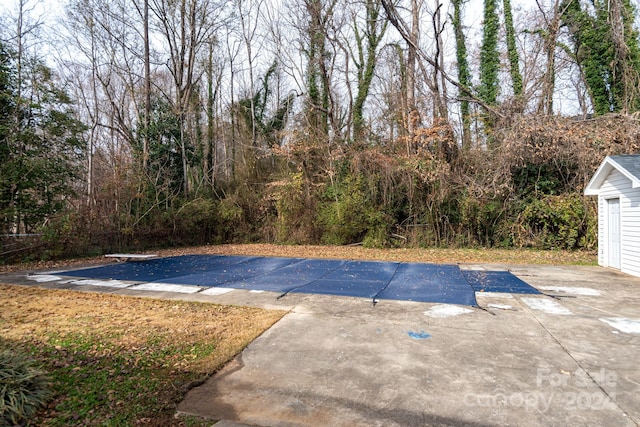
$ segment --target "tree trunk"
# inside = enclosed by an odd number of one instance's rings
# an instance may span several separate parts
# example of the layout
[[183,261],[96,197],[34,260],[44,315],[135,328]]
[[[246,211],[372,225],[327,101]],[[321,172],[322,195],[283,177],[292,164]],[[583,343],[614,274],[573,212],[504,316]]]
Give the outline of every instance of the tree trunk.
[[408,155],[415,153],[416,149],[414,140],[416,127],[419,122],[419,113],[417,109],[415,98],[415,80],[417,52],[417,48],[419,44],[419,28],[420,8],[418,0],[411,0],[412,22],[410,37],[411,42],[408,46],[407,61],[407,91],[406,95],[407,101],[406,124],[408,135],[408,140],[407,147]]
[[[471,78],[468,64],[466,42],[462,27],[462,12],[461,10],[462,0],[453,0],[454,11],[453,22],[454,31],[456,43],[456,55],[458,70],[458,80],[461,86],[468,89],[471,85]],[[470,104],[467,96],[462,89],[458,88],[458,93],[460,105],[460,111],[462,126],[462,149],[470,148],[471,144],[471,131]]]
[[515,33],[511,5],[511,0],[503,0],[504,8],[504,16],[506,35],[507,47],[513,91],[516,98],[520,98],[522,96],[523,88],[523,80],[519,68],[519,56],[517,51]]
[[145,99],[144,122],[143,153],[143,170],[146,171],[149,158],[149,132],[151,116],[151,93],[150,58],[149,22],[149,0],[144,0],[143,24],[144,38],[144,61]]

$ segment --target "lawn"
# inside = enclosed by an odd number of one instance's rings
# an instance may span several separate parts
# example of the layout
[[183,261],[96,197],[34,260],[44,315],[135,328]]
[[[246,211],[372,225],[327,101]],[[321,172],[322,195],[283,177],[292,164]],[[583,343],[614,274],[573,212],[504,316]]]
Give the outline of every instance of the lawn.
[[[174,419],[175,407],[189,389],[205,380],[286,313],[279,311],[189,302],[158,300],[103,294],[0,285],[0,348],[27,353],[49,373],[53,383],[55,398],[30,425],[54,426],[73,425],[157,425],[207,425],[205,421],[190,419]],[[568,264],[596,264],[596,252],[475,249],[371,249],[358,247],[295,246],[255,244],[210,246],[157,251],[160,256],[191,254],[217,254],[349,259],[444,263]],[[107,262],[102,256],[80,260],[0,266],[0,272],[66,267]]]
[[205,380],[286,313],[279,311],[189,302],[167,301],[103,294],[0,285],[0,348],[26,353],[39,362],[52,379],[55,397],[48,407],[29,425],[49,426],[83,425],[87,426],[102,425],[120,426],[125,425],[201,425],[197,420],[174,420],[175,407],[189,389]]
[[537,250],[530,249],[462,248],[401,248],[385,249],[367,248],[360,246],[277,245],[269,244],[230,244],[225,245],[207,246],[175,250],[159,251],[160,255],[201,254],[248,255],[317,258],[371,260],[409,262],[442,263],[493,263],[516,264],[578,265],[597,265],[597,251]]

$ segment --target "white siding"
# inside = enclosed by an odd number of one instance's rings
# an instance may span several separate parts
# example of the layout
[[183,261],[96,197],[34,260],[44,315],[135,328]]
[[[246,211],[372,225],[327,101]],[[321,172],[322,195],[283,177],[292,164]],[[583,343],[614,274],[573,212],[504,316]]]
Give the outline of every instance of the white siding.
[[607,253],[608,223],[607,199],[620,198],[621,226],[621,271],[636,276],[640,276],[640,188],[633,189],[630,180],[617,170],[613,170],[607,177],[601,187],[598,199],[598,241],[599,245],[598,258],[598,263],[603,266],[608,266],[609,253]]
[[598,200],[598,264],[607,267],[608,265],[608,252],[607,229],[608,210],[607,201],[602,195],[599,195]]
[[623,245],[622,249],[624,254],[622,260],[621,271],[636,276],[640,276],[640,189],[631,189],[625,194],[624,203],[622,207],[624,214],[622,217],[622,226],[625,231]]

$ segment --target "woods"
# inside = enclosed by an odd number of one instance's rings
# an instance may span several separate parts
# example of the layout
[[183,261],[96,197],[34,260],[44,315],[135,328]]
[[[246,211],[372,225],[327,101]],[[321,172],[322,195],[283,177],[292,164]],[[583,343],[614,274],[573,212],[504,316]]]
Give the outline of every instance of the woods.
[[[0,65],[0,216],[3,258],[86,255],[163,246],[241,242],[360,244],[367,246],[482,246],[593,249],[596,243],[595,204],[581,193],[605,155],[640,152],[640,47],[636,11],[631,0],[537,0],[534,4],[505,0],[464,1],[410,0],[296,0],[289,3],[203,0],[70,0],[57,20],[45,19],[47,4],[33,0],[16,0],[2,10]],[[38,235],[28,245],[15,235]]]

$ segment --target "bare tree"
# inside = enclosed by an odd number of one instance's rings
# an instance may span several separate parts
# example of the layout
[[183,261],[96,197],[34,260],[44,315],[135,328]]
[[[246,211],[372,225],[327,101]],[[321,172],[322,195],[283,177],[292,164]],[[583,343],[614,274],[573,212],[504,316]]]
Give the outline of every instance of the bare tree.
[[218,15],[223,7],[209,0],[180,0],[176,5],[174,1],[168,0],[154,0],[151,8],[158,22],[158,29],[165,41],[168,52],[167,66],[173,79],[174,87],[174,96],[173,107],[179,122],[180,139],[179,143],[181,155],[183,180],[183,192],[187,197],[190,192],[188,153],[189,137],[187,130],[187,119],[192,107],[192,102],[196,93],[195,89],[204,71],[198,65],[197,58],[201,56],[216,27]]
[[433,74],[431,86],[434,92],[433,97],[434,101],[433,112],[433,118],[434,122],[440,121],[448,122],[448,112],[446,102],[447,95],[446,92],[446,81],[443,72],[445,66],[444,61],[444,45],[442,35],[445,29],[445,24],[442,20],[442,4],[437,0],[435,10],[432,14],[432,23],[435,45],[435,51],[433,55]]
[[327,41],[328,32],[338,0],[303,0],[303,5],[307,15],[307,21],[302,29],[304,38],[303,47],[307,63],[306,75],[307,107],[307,118],[310,128],[319,135],[328,135],[331,120],[330,103],[330,68]]
[[[134,135],[133,126],[136,120],[129,114],[136,111],[134,95],[137,80],[135,70],[136,54],[130,50],[133,23],[124,18],[126,7],[121,3],[107,4],[99,0],[70,3],[67,10],[67,18],[65,22],[68,31],[67,42],[68,54],[67,67],[71,68],[85,112],[89,128],[87,186],[88,200],[92,200],[94,189],[94,154],[102,140],[114,143],[120,138],[112,139],[107,135],[102,135],[102,131],[114,132],[129,145],[134,144]],[[87,79],[83,80],[78,71],[84,69]],[[130,56],[126,61],[124,56]]]
[[23,75],[24,63],[30,60],[30,56],[34,55],[33,49],[42,42],[39,37],[39,33],[44,24],[43,17],[36,15],[36,11],[39,0],[17,0],[13,14],[9,16],[9,24],[4,37],[8,43],[8,45],[13,47],[15,51],[16,73],[16,80],[17,98],[22,98],[23,82]]
[[[255,101],[253,95],[256,92],[255,85],[254,67],[255,68],[254,44],[259,23],[258,18],[263,1],[255,2],[250,2],[250,8],[246,10],[243,0],[237,0],[237,9],[240,25],[241,36],[244,42],[247,56],[247,60],[249,75],[250,112],[253,119],[251,122],[251,144],[255,149],[257,144],[256,113]],[[258,50],[260,50],[260,46],[257,46]]]
[[550,10],[546,10],[540,0],[536,0],[536,4],[544,22],[544,27],[536,30],[536,33],[542,37],[546,60],[545,65],[545,69],[542,80],[541,97],[536,110],[538,114],[547,115],[553,115],[553,99],[555,91],[556,55],[556,51],[561,24],[562,15],[566,10],[572,0],[565,2],[558,0],[553,0]]
[[[227,29],[226,36],[226,50],[229,67],[229,95],[231,108],[229,108],[230,120],[230,141],[229,139],[230,148],[227,143],[224,145],[225,149],[225,169],[227,172],[227,176],[234,180],[236,177],[236,161],[237,147],[236,132],[237,126],[236,109],[232,107],[235,105],[235,80],[237,71],[236,64],[239,54],[241,45],[231,37],[229,29]],[[229,161],[228,151],[232,152]]]
[[149,0],[143,0],[142,10],[138,2],[133,2],[142,19],[143,24],[144,64],[144,123],[144,127],[142,155],[142,162],[143,170],[147,169],[149,158],[149,131],[151,116],[151,70],[150,47],[149,12]]

